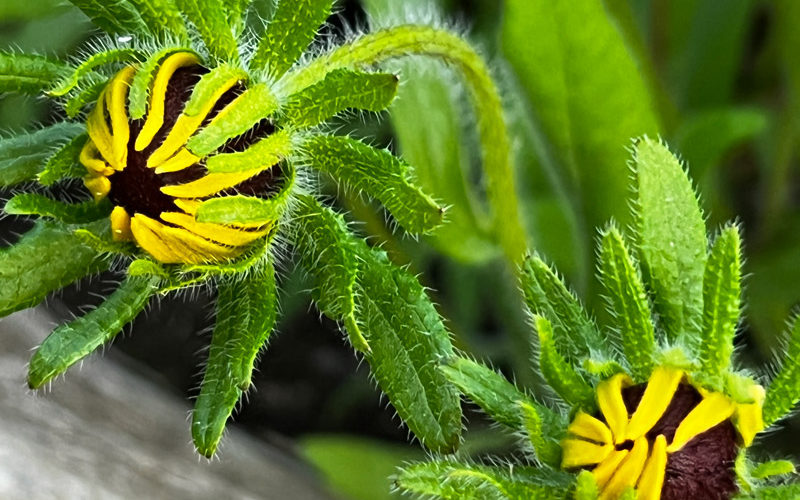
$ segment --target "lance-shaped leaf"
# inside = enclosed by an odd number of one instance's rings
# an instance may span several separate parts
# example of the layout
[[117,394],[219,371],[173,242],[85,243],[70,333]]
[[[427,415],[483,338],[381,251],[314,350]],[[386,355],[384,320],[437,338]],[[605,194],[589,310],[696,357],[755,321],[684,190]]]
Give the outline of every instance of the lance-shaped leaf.
[[92,78],[87,78],[90,82],[84,86],[80,86],[73,96],[68,99],[64,105],[64,110],[69,118],[75,118],[87,105],[96,103],[102,90],[107,86],[108,82],[105,78],[90,79]]
[[325,136],[317,136],[308,140],[304,145],[309,165],[313,168],[329,174],[336,180],[357,191],[362,191],[380,201],[403,228],[412,233],[426,233],[442,223],[444,209],[412,183],[409,165],[389,152],[373,148],[359,141],[345,137]]
[[544,406],[524,401],[519,401],[518,406],[522,416],[522,426],[535,453],[536,458],[543,464],[556,468],[560,466],[562,453],[560,443],[564,433],[563,430],[566,425],[561,416]]
[[780,369],[775,377],[769,384],[763,406],[763,418],[766,429],[791,411],[800,399],[800,321],[796,318],[790,332],[786,349],[786,353],[782,360]]
[[273,77],[279,77],[284,74],[305,51],[316,35],[318,29],[325,21],[331,13],[332,0],[280,0],[273,16],[266,29],[251,63],[251,69],[267,69]]
[[[97,252],[83,245],[80,239],[69,230],[55,224],[40,221],[15,244],[0,251],[0,317],[38,304],[50,293],[88,275],[107,269],[109,261],[99,256]],[[102,222],[88,226],[95,231],[108,231],[108,223]]]
[[593,388],[576,369],[576,367],[567,362],[557,349],[553,339],[553,329],[549,320],[537,315],[534,319],[534,324],[539,340],[539,363],[542,374],[547,382],[563,400],[572,406],[580,407],[588,412],[593,411],[596,406]]
[[312,196],[300,196],[296,214],[293,241],[300,259],[300,263],[312,278],[314,285],[312,292],[314,300],[322,313],[334,320],[343,322],[352,346],[363,354],[371,350],[355,318],[355,285],[359,264],[356,256],[349,247],[350,235],[343,217],[320,205]]
[[622,345],[622,349],[630,366],[633,377],[640,382],[646,380],[652,371],[654,354],[656,349],[654,329],[649,304],[638,268],[631,257],[622,236],[614,226],[604,232],[600,244],[600,276],[607,293],[609,304],[616,319],[616,324]]
[[553,269],[537,256],[533,255],[526,258],[521,267],[520,280],[526,302],[531,312],[547,318],[553,326],[554,342],[558,349],[572,361],[587,356],[593,351],[602,351],[602,346],[606,345],[597,328],[579,301]]
[[277,313],[276,288],[274,270],[271,263],[266,263],[263,268],[248,274],[240,280],[220,284],[218,290],[216,323],[213,334],[203,381],[193,412],[192,433],[196,448],[203,456],[210,457],[215,453],[226,423],[242,393],[250,387],[252,373],[258,353],[266,343],[273,328]]
[[129,111],[131,118],[136,119],[140,119],[146,114],[150,89],[160,65],[166,58],[175,53],[180,52],[194,52],[191,48],[179,47],[169,47],[154,53],[142,63],[137,70],[131,83],[128,95]]
[[34,180],[43,168],[47,160],[58,146],[65,143],[81,133],[84,129],[83,125],[71,123],[60,123],[34,132],[18,135],[10,138],[0,139],[0,186],[11,186],[22,182]]
[[229,140],[249,130],[260,121],[270,116],[278,107],[278,102],[268,85],[260,84],[250,88],[238,97],[214,118],[211,123],[194,136],[187,144],[188,149],[197,156],[203,157],[213,152]]
[[645,276],[653,293],[654,306],[670,339],[689,339],[699,330],[703,312],[703,277],[705,269],[707,241],[703,216],[691,183],[678,159],[660,141],[644,138],[636,142],[634,158],[637,187],[636,208],[637,215],[638,243]]
[[80,80],[92,72],[95,68],[112,63],[134,61],[140,51],[132,48],[118,48],[102,51],[95,54],[73,69],[71,73],[66,77],[60,80],[48,93],[52,96],[59,97],[65,95],[77,86]]
[[87,172],[86,167],[79,162],[80,153],[88,139],[88,135],[84,133],[75,137],[68,142],[47,160],[43,169],[38,175],[38,182],[45,186],[50,186],[61,180],[71,178],[80,178],[85,176]]
[[228,23],[223,0],[174,0],[176,4],[189,21],[195,26],[209,52],[216,58],[222,61],[233,62],[238,61],[238,47],[231,27]]
[[30,361],[28,377],[28,385],[34,389],[39,388],[100,347],[111,340],[146,307],[150,297],[156,292],[159,278],[129,278],[122,282],[117,290],[96,308],[85,315],[57,328],[49,335],[38,349]]
[[142,18],[153,33],[159,35],[171,35],[182,40],[188,39],[188,34],[179,10],[173,0],[129,0],[131,4],[135,7],[140,14]]
[[67,224],[79,224],[88,223],[109,216],[113,207],[110,201],[106,199],[97,202],[93,200],[72,204],[61,202],[36,193],[21,193],[11,198],[4,207],[5,213],[16,215],[35,215],[53,218]]
[[793,474],[796,469],[793,462],[786,460],[774,460],[758,464],[751,472],[752,477],[756,479],[765,479],[771,477],[782,475]]
[[0,93],[7,92],[15,92],[32,95],[37,94],[52,85],[54,81],[60,78],[69,71],[67,66],[59,62],[51,60],[43,56],[0,52]]
[[151,31],[133,4],[127,0],[69,0],[72,4],[81,9],[91,20],[97,26],[111,34],[128,35],[134,35]]
[[301,91],[291,97],[283,109],[283,120],[295,127],[301,128],[314,126],[327,120],[347,109],[358,109],[376,112],[384,110],[389,106],[396,95],[398,86],[398,76],[385,73],[367,73],[354,71],[347,69],[340,69],[327,74],[324,80]]
[[206,161],[206,167],[209,173],[231,173],[242,172],[259,168],[266,169],[275,165],[288,157],[291,152],[292,144],[291,135],[286,131],[282,130],[274,133],[250,146],[245,151],[215,155],[210,157]]
[[741,275],[740,235],[735,225],[724,228],[715,241],[706,264],[703,290],[704,312],[702,334],[698,347],[702,373],[714,380],[719,380],[730,365],[734,347],[734,337],[740,313]]

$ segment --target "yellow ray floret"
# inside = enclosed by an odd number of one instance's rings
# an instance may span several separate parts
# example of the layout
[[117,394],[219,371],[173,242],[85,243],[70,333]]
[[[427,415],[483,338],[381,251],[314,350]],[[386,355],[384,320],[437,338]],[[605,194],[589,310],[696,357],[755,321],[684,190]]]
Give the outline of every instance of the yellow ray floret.
[[131,220],[131,230],[138,244],[162,263],[182,263],[195,264],[237,256],[239,249],[223,246],[205,239],[184,229],[167,226],[153,219],[137,213]]
[[111,123],[113,160],[119,169],[124,168],[127,162],[127,151],[130,134],[129,120],[126,107],[126,100],[130,83],[135,73],[135,67],[129,66],[122,70],[114,77],[109,85],[105,98],[105,104]]
[[679,450],[696,436],[708,430],[731,417],[735,410],[735,404],[727,397],[719,393],[710,393],[694,408],[680,424],[677,429],[674,437],[667,449],[668,453],[673,453]]
[[187,183],[162,187],[160,191],[167,195],[178,198],[199,198],[214,195],[222,191],[232,188],[254,176],[262,171],[257,169],[245,172],[226,174],[209,174],[195,181]]
[[626,430],[628,418],[628,413],[622,397],[622,387],[630,385],[631,381],[627,375],[623,374],[617,374],[610,379],[600,383],[597,390],[599,407],[614,437],[614,444],[621,444],[625,439]]
[[644,468],[648,453],[649,445],[645,437],[641,437],[635,441],[633,447],[629,453],[620,464],[615,473],[602,490],[599,500],[612,500],[618,498],[627,488],[635,486]]
[[110,218],[113,241],[129,241],[133,239],[133,235],[131,231],[131,219],[127,211],[122,206],[116,206],[112,211]]
[[665,367],[658,367],[653,371],[641,400],[626,429],[626,440],[634,440],[646,434],[658,421],[664,413],[669,405],[683,376],[683,371]]
[[[166,161],[157,165],[155,172],[159,174],[179,171],[196,164],[201,160],[201,158],[193,154],[184,148]],[[153,167],[148,162],[148,167]]]
[[592,441],[599,444],[608,444],[613,442],[613,437],[611,432],[606,424],[596,418],[589,415],[584,412],[580,411],[567,429],[568,433],[580,438]]
[[637,500],[659,500],[664,481],[668,456],[666,440],[665,436],[659,435],[654,442],[653,448],[642,473],[637,486]]
[[765,391],[762,386],[755,384],[750,387],[749,394],[754,401],[750,403],[738,404],[735,411],[734,420],[742,439],[744,446],[750,446],[755,436],[765,428],[762,409],[765,396]]
[[87,120],[87,131],[92,141],[102,157],[111,164],[114,169],[121,170],[125,164],[119,164],[114,153],[112,134],[105,116],[105,105],[106,95],[108,87],[101,92],[97,105],[89,114]]
[[630,451],[626,449],[621,449],[613,452],[601,463],[592,471],[592,473],[599,488],[603,488],[611,478],[623,460],[626,458]]
[[184,213],[172,212],[163,212],[160,217],[166,222],[183,228],[197,235],[221,244],[233,246],[244,246],[254,241],[268,233],[269,227],[254,231],[247,231],[217,224],[197,222],[193,216]]
[[83,182],[92,195],[95,201],[99,201],[105,197],[110,192],[111,186],[110,180],[106,177],[87,177]]
[[85,166],[92,176],[108,176],[114,173],[116,171],[108,165],[103,158],[99,156],[99,152],[92,140],[88,140],[82,149],[79,158],[80,163]]
[[601,445],[578,439],[564,439],[561,444],[563,452],[562,459],[562,467],[566,469],[598,464],[606,459],[614,450],[614,446],[610,444]]

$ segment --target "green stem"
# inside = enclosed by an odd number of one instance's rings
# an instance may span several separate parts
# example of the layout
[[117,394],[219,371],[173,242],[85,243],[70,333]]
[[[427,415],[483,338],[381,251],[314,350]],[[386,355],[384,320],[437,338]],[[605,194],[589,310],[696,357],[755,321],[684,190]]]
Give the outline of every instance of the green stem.
[[444,30],[422,26],[406,25],[382,30],[366,35],[319,58],[305,67],[289,73],[280,84],[283,95],[290,95],[320,81],[331,71],[345,67],[374,65],[395,58],[418,55],[437,58],[459,69],[469,90],[472,104],[476,111],[489,201],[494,213],[494,226],[500,243],[508,259],[515,266],[522,261],[526,248],[526,238],[520,219],[512,161],[510,142],[499,94],[485,62],[466,41],[454,34]]

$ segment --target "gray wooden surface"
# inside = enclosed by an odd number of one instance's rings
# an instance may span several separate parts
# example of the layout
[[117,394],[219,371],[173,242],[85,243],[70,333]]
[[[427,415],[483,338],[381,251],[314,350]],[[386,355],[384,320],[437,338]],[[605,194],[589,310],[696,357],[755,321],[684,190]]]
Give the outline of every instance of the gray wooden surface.
[[79,369],[75,367],[53,384],[50,390],[33,394],[25,385],[26,364],[33,348],[39,344],[53,326],[53,319],[41,308],[15,314],[0,321],[0,499],[114,499],[118,498],[175,499],[327,499],[309,469],[238,430],[232,428],[225,438],[220,456],[211,462],[198,458],[191,445],[188,420],[189,402],[160,389],[107,356],[94,355]]

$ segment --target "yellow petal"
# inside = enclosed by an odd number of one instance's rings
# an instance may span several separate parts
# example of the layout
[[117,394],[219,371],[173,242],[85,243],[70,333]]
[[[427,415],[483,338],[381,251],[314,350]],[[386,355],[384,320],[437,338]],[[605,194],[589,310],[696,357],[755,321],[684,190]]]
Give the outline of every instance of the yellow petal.
[[585,413],[580,411],[576,416],[568,428],[568,432],[575,436],[601,444],[605,444],[612,443],[613,437],[611,432],[607,425],[598,419]]
[[628,413],[622,397],[622,387],[630,385],[631,381],[627,375],[623,374],[618,374],[609,379],[599,384],[597,390],[599,407],[607,423],[613,434],[615,445],[624,442],[625,438],[625,434],[628,418]]
[[158,227],[153,231],[150,222],[156,222],[147,217],[137,213],[131,220],[130,226],[133,235],[138,245],[157,260],[163,263],[181,263],[183,259],[182,255],[162,238]]
[[[131,221],[131,227],[139,245],[160,261],[166,263],[175,263],[198,264],[232,257],[238,254],[240,250],[216,244],[189,232],[187,230],[168,226],[141,214],[136,214]],[[139,232],[146,238],[143,243],[139,238]]]
[[123,207],[119,206],[115,206],[110,216],[112,235],[112,239],[115,241],[129,241],[133,239],[133,234],[131,231],[131,220],[129,215]]
[[614,446],[610,444],[601,445],[578,439],[566,439],[561,442],[562,450],[562,468],[566,469],[597,464],[603,461],[614,450]]
[[615,500],[628,488],[635,486],[641,474],[647,459],[649,446],[646,437],[641,437],[634,442],[633,447],[628,455],[624,459],[603,489],[598,500]]
[[143,151],[150,143],[162,126],[164,121],[164,100],[168,83],[172,76],[179,68],[199,64],[199,60],[196,55],[188,52],[180,52],[170,56],[162,62],[157,74],[151,90],[151,98],[146,121],[136,140],[135,147],[136,151]]
[[592,473],[599,488],[602,489],[610,479],[621,463],[629,453],[631,451],[624,449],[620,450],[616,450],[612,453],[592,471]]
[[244,246],[254,241],[263,236],[268,232],[268,228],[257,231],[246,231],[225,226],[220,224],[204,223],[197,222],[193,216],[182,213],[172,212],[161,212],[161,219],[172,224],[179,226],[187,230],[204,238],[215,241],[222,244],[232,246]]
[[733,413],[735,409],[735,404],[725,396],[719,393],[710,393],[693,409],[679,425],[676,431],[672,442],[667,449],[668,453],[673,453],[679,450],[696,436],[708,430],[729,418]]
[[112,148],[114,153],[114,157],[118,169],[123,169],[127,162],[127,152],[130,135],[129,120],[127,112],[126,104],[129,86],[135,72],[134,67],[128,66],[122,70],[114,77],[109,85],[109,91],[106,95],[106,104],[111,121],[112,137]]
[[184,148],[172,157],[160,164],[152,163],[151,165],[152,155],[148,161],[148,167],[158,166],[154,171],[159,174],[170,172],[174,172],[182,170],[198,163],[201,159]]
[[765,428],[763,417],[762,408],[765,395],[764,388],[759,385],[755,384],[750,388],[750,394],[753,399],[753,403],[741,404],[737,404],[735,419],[738,431],[742,438],[744,446],[750,446],[755,436]]
[[665,412],[683,376],[683,371],[664,367],[657,367],[651,375],[639,405],[629,421],[626,432],[626,440],[634,440],[645,435],[655,425]]
[[104,198],[109,192],[111,188],[111,181],[106,177],[88,177],[83,180],[85,185],[92,195],[96,202]]
[[169,240],[173,244],[178,245],[187,250],[183,263],[192,264],[198,264],[232,258],[241,253],[241,249],[237,248],[233,248],[215,243],[182,228],[177,228],[168,226],[164,226],[163,233]]
[[178,207],[185,212],[190,215],[195,216],[202,202],[198,200],[176,198],[178,199],[173,200]]
[[113,167],[119,171],[121,168],[118,163],[114,152],[112,135],[105,117],[105,111],[106,93],[108,89],[106,88],[101,93],[96,106],[89,114],[87,118],[87,131],[92,141],[102,157]]
[[178,198],[197,198],[209,196],[233,187],[256,175],[261,172],[259,169],[245,172],[226,174],[209,174],[195,181],[183,184],[167,186],[162,187],[161,190],[166,195]]
[[664,481],[668,457],[666,449],[667,447],[665,435],[658,435],[655,441],[649,458],[648,458],[637,486],[638,500],[659,500]]
[[84,165],[92,176],[108,176],[114,173],[116,171],[112,168],[100,157],[99,152],[90,138],[83,147],[79,156],[79,162]]

